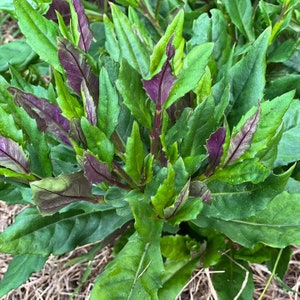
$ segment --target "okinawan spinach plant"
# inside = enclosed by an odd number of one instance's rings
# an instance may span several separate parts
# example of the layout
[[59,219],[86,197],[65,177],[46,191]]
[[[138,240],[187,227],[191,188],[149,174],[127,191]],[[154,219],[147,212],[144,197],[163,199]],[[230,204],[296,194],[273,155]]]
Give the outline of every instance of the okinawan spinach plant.
[[[50,254],[61,255],[80,245],[96,243],[87,259],[92,259],[96,252],[119,236],[114,258],[96,280],[90,299],[175,299],[198,265],[224,271],[213,275],[214,287],[220,299],[252,299],[254,287],[249,262],[265,263],[281,279],[288,264],[291,244],[300,244],[300,203],[299,166],[300,150],[299,57],[298,42],[299,20],[299,1],[250,1],[226,0],[222,1],[138,0],[118,1],[114,4],[101,1],[101,8],[80,0],[29,1],[15,0],[8,10],[16,16],[25,39],[0,47],[0,152],[1,198],[9,204],[30,204],[0,236],[0,252],[13,254],[14,258],[0,284],[0,297],[26,281],[30,274],[41,269]],[[10,49],[26,52],[25,60],[11,53]],[[276,272],[279,259],[282,267]]]

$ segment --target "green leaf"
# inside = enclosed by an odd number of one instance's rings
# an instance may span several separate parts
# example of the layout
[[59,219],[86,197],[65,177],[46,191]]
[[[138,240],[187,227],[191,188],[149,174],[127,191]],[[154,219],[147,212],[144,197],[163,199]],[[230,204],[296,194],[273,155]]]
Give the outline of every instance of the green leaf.
[[215,181],[208,183],[208,187],[211,192],[212,201],[211,205],[205,204],[201,214],[211,217],[217,217],[225,220],[240,219],[255,215],[259,211],[263,210],[273,198],[284,190],[290,176],[294,168],[290,168],[287,172],[278,175],[272,174],[263,182],[259,184],[254,184],[246,183],[238,185],[231,185],[223,182]]
[[75,97],[69,92],[65,82],[63,81],[62,77],[58,72],[54,70],[53,72],[55,80],[56,85],[57,97],[57,103],[62,111],[63,117],[64,115],[67,119],[71,120],[75,118],[79,119],[84,115],[82,106],[79,103],[76,97]]
[[251,182],[256,184],[262,182],[267,178],[271,171],[256,159],[248,159],[237,163],[234,163],[225,167],[224,169],[220,168],[217,170],[211,178],[219,180],[233,184],[240,184],[246,182]]
[[240,31],[243,34],[247,37],[248,41],[253,41],[255,37],[254,35],[253,26],[253,12],[252,5],[250,0],[241,1],[235,0],[224,0],[223,3],[232,21],[237,27]]
[[0,282],[0,297],[2,297],[10,291],[18,288],[22,284],[27,281],[31,274],[35,272],[39,272],[43,267],[47,260],[46,256],[31,254],[24,254],[20,255],[16,255],[10,263],[8,268],[4,275],[3,279]]
[[165,258],[175,261],[181,261],[185,260],[190,259],[193,253],[197,253],[200,249],[200,245],[196,240],[192,239],[187,235],[184,236],[180,235],[166,235],[161,238],[160,243],[162,254]]
[[203,267],[205,268],[213,266],[217,264],[220,260],[222,256],[222,252],[226,249],[226,241],[223,235],[222,235],[211,229],[208,229],[209,234],[205,235],[207,239],[207,244],[205,250],[203,254],[203,262],[204,260]]
[[[147,128],[151,128],[152,123],[152,119],[150,111],[150,101],[147,100],[147,97],[142,85],[141,77],[136,70],[135,70],[128,64],[126,60],[122,60],[121,65],[119,76],[117,82],[117,87],[123,99],[124,104],[126,105],[132,114],[143,126]],[[133,98],[132,91],[134,91],[134,96]]]
[[201,198],[191,197],[190,197],[179,207],[174,215],[168,219],[168,222],[173,225],[177,225],[185,221],[196,219],[199,214],[200,213],[203,206],[203,204]]
[[237,259],[250,262],[251,263],[257,263],[261,264],[266,262],[273,258],[273,257],[278,255],[278,249],[273,248],[266,246],[262,244],[258,244],[253,247],[253,248],[249,249],[243,247],[234,252],[234,257]]
[[184,40],[182,36],[183,25],[184,21],[184,13],[181,9],[168,26],[164,34],[154,47],[153,52],[150,58],[150,73],[152,77],[160,71],[166,59],[166,50],[167,46],[172,36],[172,44],[176,50],[175,55],[173,60],[175,65],[173,65],[175,74],[177,74],[181,68],[183,52],[184,44]]
[[125,164],[125,170],[127,174],[131,176],[131,177],[136,183],[140,183],[142,180],[142,173],[144,165],[144,146],[140,136],[139,125],[135,122],[134,121],[131,136],[127,139],[126,150],[125,159],[126,157]]
[[3,199],[8,205],[19,204],[23,204],[21,205],[28,204],[34,204],[32,197],[31,189],[28,187],[23,186],[23,184],[19,184],[16,182],[8,183],[4,182],[3,184],[1,181],[0,186],[0,199]]
[[14,108],[14,104],[13,97],[8,91],[8,89],[10,86],[10,84],[3,78],[5,77],[0,76],[0,99],[1,107],[7,112],[12,112]]
[[218,67],[218,78],[221,78],[222,70],[225,63],[229,60],[230,50],[230,39],[228,33],[227,34],[228,23],[223,14],[220,10],[216,9],[210,9],[209,13],[205,13],[201,14],[193,23],[192,33],[192,37],[188,43],[188,48],[210,42],[214,42],[214,47],[212,55],[217,63]]
[[9,138],[19,143],[20,144],[22,144],[24,140],[23,139],[23,135],[21,130],[17,128],[14,120],[13,116],[5,111],[1,106],[0,109],[0,116],[1,114],[0,123],[0,134],[5,137]]
[[114,131],[118,123],[118,117],[120,112],[120,108],[118,102],[118,95],[115,88],[110,81],[109,76],[105,68],[101,68],[99,80],[100,84],[99,90],[100,90],[99,100],[98,109],[97,107],[98,126],[106,135],[109,138]]
[[102,162],[106,162],[111,166],[113,158],[114,152],[114,147],[112,143],[100,129],[92,125],[91,124],[87,119],[83,117],[81,120],[81,125],[89,150],[97,156]]
[[210,56],[213,50],[213,43],[207,43],[202,45],[196,46],[189,52],[183,61],[183,65],[178,76],[177,80],[173,86],[167,99],[164,105],[165,109],[166,108],[170,107],[174,102],[187,93],[195,88],[197,84],[205,72],[205,68],[209,61]]
[[[272,272],[275,267],[276,269],[276,276],[282,279],[283,279],[285,275],[288,270],[290,261],[291,261],[292,255],[292,250],[290,246],[285,247],[287,248],[281,249],[272,249],[271,255],[270,259],[266,263],[269,270]],[[278,255],[280,255],[279,260],[276,266],[276,262],[278,258]]]
[[278,148],[278,152],[275,164],[275,166],[282,166],[300,160],[300,104],[299,100],[294,100],[286,113],[284,117],[284,127],[282,137],[279,143]]
[[283,42],[276,43],[274,49],[268,56],[268,60],[269,64],[271,62],[275,63],[278,62],[284,62],[288,60],[292,55],[295,51],[298,45],[299,41],[299,40],[290,39]]
[[54,67],[58,71],[62,72],[62,68],[59,62],[57,51],[57,44],[56,39],[59,34],[59,31],[57,25],[44,17],[35,10],[33,8],[27,1],[19,0],[14,0],[15,9],[21,31],[26,37],[28,43],[37,54],[45,61]]
[[76,159],[76,154],[73,148],[70,147],[62,143],[51,147],[51,151],[50,154],[51,160],[53,167],[53,176],[57,176],[61,174],[70,174],[74,172],[79,172],[81,169],[77,160]]
[[149,71],[149,60],[147,51],[139,37],[134,33],[131,22],[129,20],[121,10],[115,5],[111,3],[112,14],[114,25],[115,31],[119,42],[120,52],[121,57],[126,59],[130,65],[140,73],[144,77],[146,77]]
[[[0,72],[3,72],[8,70],[9,66],[13,66],[16,70],[21,71],[25,69],[36,57],[36,53],[32,51],[32,50],[29,45],[28,45],[24,39],[18,39],[20,40],[13,41],[0,46],[1,57],[0,58]],[[22,51],[19,50],[22,49]]]
[[187,124],[188,130],[186,133],[181,145],[180,150],[181,155],[184,157],[199,155],[206,153],[205,144],[211,133],[216,127],[216,122],[213,116],[214,114],[214,101],[211,96],[204,101],[200,104],[197,107],[189,119]]
[[80,207],[72,209],[50,216],[42,217],[36,208],[29,208],[20,213],[13,224],[0,234],[0,250],[2,253],[21,254],[39,254],[45,256],[50,254],[59,255],[70,251],[80,245],[91,243],[104,239],[126,223],[131,217],[127,215],[122,217],[116,214],[115,210],[105,205],[97,205],[89,203],[82,203]]
[[188,260],[182,261],[175,261],[167,260],[165,263],[165,270],[162,275],[162,280],[163,284],[159,291],[158,295],[160,300],[164,300],[175,299],[181,292],[183,288],[188,281],[191,277],[194,270],[199,266],[199,262],[200,258],[196,257]]
[[32,85],[29,84],[21,74],[21,73],[16,70],[13,66],[9,66],[9,70],[12,78],[11,81],[11,85],[18,88],[23,90],[29,92],[33,93],[33,89]]
[[266,52],[270,35],[270,27],[261,34],[253,44],[246,55],[239,62],[234,65],[230,71],[231,91],[234,103],[232,110],[229,116],[229,123],[235,125],[241,116],[247,113],[251,107],[257,104],[263,97],[263,93],[265,85],[266,57]]
[[300,238],[299,228],[300,224],[300,194],[290,194],[287,192],[283,192],[275,197],[264,210],[256,213],[256,215],[245,219],[222,220],[216,217],[212,217],[208,218],[202,215],[198,217],[197,221],[193,221],[197,226],[204,227],[213,227],[227,236],[233,241],[245,247],[249,248],[254,247],[257,243],[262,243],[275,248],[282,248],[292,244],[300,244]]
[[[294,96],[294,92],[292,91],[275,98],[270,101],[266,101],[261,104],[261,115],[256,132],[254,134],[251,144],[250,148],[241,158],[248,158],[259,157],[265,153],[271,145],[272,140],[276,133],[280,128],[282,121],[284,115],[288,109],[291,103]],[[245,119],[250,112],[249,113],[245,117]]]
[[300,89],[298,84],[300,79],[300,75],[298,74],[286,74],[285,76],[281,76],[275,79],[270,81],[267,85],[265,91],[265,98],[268,99],[272,99],[284,93],[286,93],[292,90],[296,90],[296,96],[299,97],[300,95]]
[[130,237],[128,242],[111,263],[108,264],[105,270],[96,280],[91,296],[90,300],[112,299],[154,299],[158,300],[157,292],[161,285],[160,277],[163,271],[163,266],[159,242],[162,229],[162,222],[156,219],[152,209],[150,205],[141,199],[141,195],[134,192],[127,197],[132,209],[136,221],[135,226],[137,231]]
[[140,17],[140,16],[133,7],[135,6],[131,5],[128,8],[128,17],[132,25],[133,31],[142,41],[145,46],[146,44],[147,49],[152,49],[153,47],[153,37],[150,33],[147,27],[147,26]]
[[169,162],[168,167],[168,169],[167,176],[161,184],[158,189],[155,195],[151,199],[151,203],[153,204],[155,212],[161,217],[164,218],[164,209],[170,206],[174,203],[176,193],[175,186],[175,171],[171,164]]
[[253,298],[254,287],[251,270],[247,263],[242,261],[238,261],[224,254],[220,261],[214,268],[215,271],[219,271],[214,274],[213,279],[213,284],[218,296],[218,300],[239,299],[247,300]]
[[170,146],[176,142],[176,141],[180,144],[183,139],[186,135],[186,133],[188,129],[188,121],[191,116],[193,112],[193,110],[189,107],[188,107],[184,109],[179,118],[173,126],[167,130],[165,138],[166,142],[166,146]]
[[0,176],[3,176],[9,178],[17,178],[22,180],[26,182],[33,180],[35,180],[35,178],[34,176],[30,174],[26,174],[20,173],[4,167],[0,167]]
[[119,61],[120,57],[120,50],[119,45],[114,29],[114,25],[109,18],[105,15],[104,14],[103,19],[105,35],[105,47],[109,53],[112,58],[116,61]]

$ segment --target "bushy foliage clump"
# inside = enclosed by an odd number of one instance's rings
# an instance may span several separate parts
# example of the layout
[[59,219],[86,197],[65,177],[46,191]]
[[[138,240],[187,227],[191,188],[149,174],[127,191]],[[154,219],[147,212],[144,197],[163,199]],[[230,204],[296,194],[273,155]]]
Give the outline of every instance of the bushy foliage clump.
[[15,0],[10,4],[0,5],[17,19],[24,39],[0,46],[0,198],[10,204],[30,204],[0,236],[0,252],[13,254],[14,258],[0,284],[0,296],[22,284],[32,273],[41,269],[50,254],[61,255],[81,245],[95,243],[89,259],[102,247],[119,237],[114,249],[115,257],[95,281],[90,299],[175,299],[198,265],[224,271],[214,274],[213,283],[220,299],[252,299],[254,287],[249,262],[266,263],[272,272],[282,278],[290,258],[290,245],[300,244],[300,207],[299,160],[300,156],[299,51],[299,1],[295,0],[154,1],[146,0],[101,1],[101,6],[78,0],[29,1]]

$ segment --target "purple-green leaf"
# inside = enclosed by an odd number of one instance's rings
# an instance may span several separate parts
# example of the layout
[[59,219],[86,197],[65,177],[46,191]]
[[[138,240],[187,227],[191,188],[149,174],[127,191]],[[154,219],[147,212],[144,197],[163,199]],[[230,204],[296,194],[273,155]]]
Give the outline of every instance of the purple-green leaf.
[[225,140],[226,134],[226,130],[224,127],[220,127],[212,134],[211,135],[207,141],[206,146],[208,153],[208,158],[209,166],[207,171],[206,172],[206,176],[209,176],[220,163],[223,152],[223,145]]
[[8,138],[1,136],[0,137],[0,166],[2,166],[18,173],[29,173],[29,165],[27,157],[22,148],[19,144],[12,140]]
[[24,92],[16,88],[9,88],[9,90],[14,96],[16,104],[24,109],[28,114],[32,118],[36,120],[39,130],[44,132],[46,131],[53,134],[62,140],[66,144],[70,145],[68,135],[70,128],[70,123],[66,118],[62,116],[62,112],[60,108],[56,105],[43,98],[39,98],[32,94]]
[[193,181],[190,186],[190,189],[189,196],[198,197],[200,197],[201,198],[203,202],[209,202],[211,199],[211,193],[207,186],[204,182],[198,181]]
[[99,161],[99,159],[93,155],[85,151],[84,156],[84,170],[85,176],[91,183],[95,184],[103,182],[111,182],[112,178],[112,175],[107,164],[103,162]]
[[80,37],[78,43],[78,47],[82,49],[83,51],[88,52],[88,50],[92,41],[93,36],[91,31],[89,27],[89,24],[87,16],[85,14],[84,7],[81,0],[72,0],[73,5],[78,17],[78,29]]
[[93,98],[91,94],[89,88],[88,90],[87,84],[85,80],[83,80],[82,83],[81,88],[82,92],[82,96],[85,107],[86,115],[87,118],[92,125],[96,126],[97,122],[96,106]]
[[171,90],[177,78],[172,74],[172,69],[170,61],[175,54],[175,49],[172,43],[172,37],[167,45],[166,50],[167,59],[159,73],[158,73],[153,77],[149,80],[143,80],[143,84],[144,88],[149,96],[151,100],[153,100],[160,109],[168,97]]
[[44,215],[53,214],[58,211],[62,208],[71,203],[79,201],[94,201],[93,195],[91,193],[91,184],[86,178],[82,172],[79,172],[71,174],[64,174],[57,177],[51,177],[30,183],[31,188],[33,193],[33,199],[37,204],[41,213]]
[[91,66],[87,62],[86,57],[78,50],[66,39],[59,39],[59,49],[58,54],[60,63],[66,71],[67,81],[69,85],[73,90],[76,94],[80,95],[81,89],[81,85],[84,79],[86,81],[87,87],[96,104],[99,96],[99,86],[98,79],[93,73]]
[[237,160],[238,159],[250,148],[254,133],[256,132],[257,127],[260,117],[260,115],[261,107],[259,106],[255,114],[253,115],[248,119],[246,121],[240,131],[238,131],[236,135],[231,138],[229,147],[226,160],[223,167]]

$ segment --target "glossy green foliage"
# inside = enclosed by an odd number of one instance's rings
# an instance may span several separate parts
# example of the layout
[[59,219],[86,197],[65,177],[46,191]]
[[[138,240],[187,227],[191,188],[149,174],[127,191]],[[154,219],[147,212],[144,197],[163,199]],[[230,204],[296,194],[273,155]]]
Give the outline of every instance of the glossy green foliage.
[[[249,262],[263,263],[282,279],[290,258],[290,245],[300,244],[300,177],[299,164],[300,142],[299,95],[300,57],[298,47],[299,1],[214,1],[117,1],[105,6],[103,11],[85,1],[67,0],[70,12],[68,21],[62,7],[57,7],[57,23],[47,19],[46,8],[53,5],[43,0],[27,1],[15,0],[5,6],[18,18],[20,29],[26,39],[1,46],[4,54],[0,59],[0,198],[10,204],[30,204],[0,236],[0,251],[15,255],[0,285],[1,296],[25,282],[31,273],[40,269],[50,254],[61,255],[81,245],[96,243],[90,258],[105,245],[117,239],[114,258],[96,279],[90,299],[176,299],[199,264],[216,269],[212,281],[219,299],[252,299],[254,288]],[[19,48],[23,49],[22,56],[13,55]],[[22,276],[16,276],[22,265]]]
[[43,60],[47,62],[51,65],[58,70],[62,70],[58,60],[57,51],[57,46],[56,39],[59,34],[58,27],[52,21],[48,20],[33,9],[31,5],[26,1],[15,0],[14,2],[16,14],[18,18],[20,28],[27,38],[27,41],[34,51],[38,53]]
[[38,255],[32,254],[22,254],[20,255],[16,255],[10,263],[9,267],[5,274],[5,275],[0,283],[0,297],[2,297],[10,291],[14,289],[15,287],[20,285],[27,280],[30,275],[34,272],[39,272],[42,268],[47,260],[47,256]]

